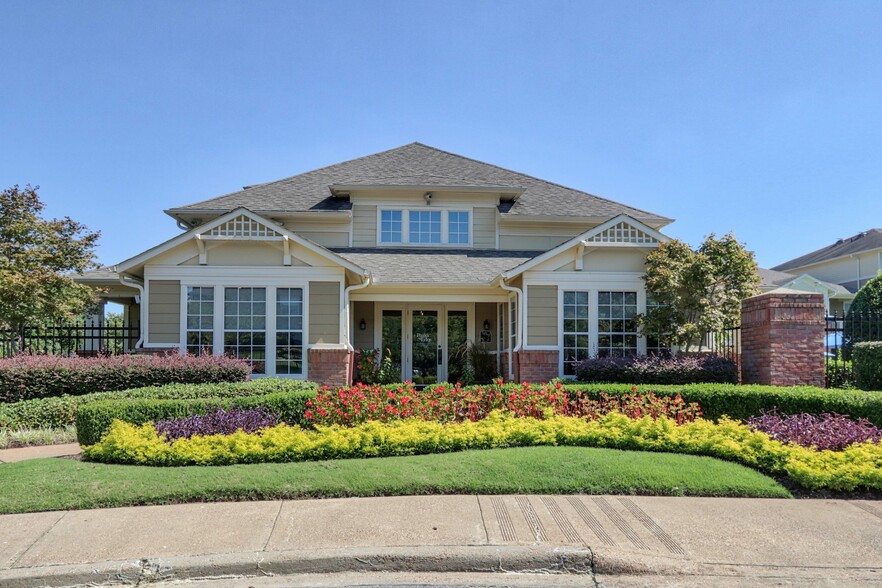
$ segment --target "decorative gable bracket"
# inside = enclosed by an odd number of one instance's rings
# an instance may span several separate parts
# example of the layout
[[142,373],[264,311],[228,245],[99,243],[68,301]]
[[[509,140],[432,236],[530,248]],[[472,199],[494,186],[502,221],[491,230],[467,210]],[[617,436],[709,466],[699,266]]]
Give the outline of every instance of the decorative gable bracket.
[[651,247],[656,246],[661,242],[660,235],[654,235],[624,220],[619,222],[585,238],[582,242],[587,245],[598,246],[622,246]]
[[229,240],[261,240],[265,241],[272,240],[274,241],[283,240],[283,235],[272,228],[245,214],[244,213],[208,230],[204,233],[197,236],[206,239]]

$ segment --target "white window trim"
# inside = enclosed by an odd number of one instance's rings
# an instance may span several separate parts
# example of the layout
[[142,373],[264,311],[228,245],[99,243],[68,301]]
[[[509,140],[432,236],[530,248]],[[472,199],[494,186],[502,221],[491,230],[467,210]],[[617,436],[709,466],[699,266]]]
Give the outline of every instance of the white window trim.
[[[180,337],[181,345],[177,346],[181,354],[186,354],[187,287],[214,287],[213,355],[224,355],[224,288],[266,288],[266,293],[266,366],[264,374],[255,374],[251,377],[274,377],[304,380],[308,378],[308,350],[317,346],[309,344],[309,281],[299,282],[295,280],[257,280],[251,283],[227,280],[208,282],[198,280],[188,281],[182,280],[180,292],[181,299],[180,326]],[[302,290],[303,294],[302,310],[303,314],[303,361],[301,374],[276,374],[275,364],[276,350],[276,288],[297,288]]]
[[[409,207],[383,206],[377,208],[376,223],[377,247],[435,247],[458,248],[472,248],[474,241],[474,207]],[[441,212],[441,243],[410,243],[410,223],[409,219],[411,211],[422,212]],[[451,212],[464,212],[469,214],[469,220],[468,243],[449,243],[449,223],[448,219]],[[402,213],[401,242],[382,242],[382,214],[386,211],[398,211]]]

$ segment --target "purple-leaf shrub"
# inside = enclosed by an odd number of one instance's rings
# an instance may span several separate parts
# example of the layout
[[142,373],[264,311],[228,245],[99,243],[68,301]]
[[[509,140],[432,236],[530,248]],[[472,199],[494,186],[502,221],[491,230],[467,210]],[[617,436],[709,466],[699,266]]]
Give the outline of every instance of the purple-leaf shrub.
[[122,390],[150,386],[156,386],[174,383],[210,383],[244,381],[250,374],[250,366],[243,361],[221,356],[201,355],[182,355],[176,352],[162,355],[125,355],[82,358],[24,354],[0,360],[0,402],[14,402],[26,399]]
[[852,420],[846,416],[835,413],[812,414],[806,413],[787,415],[779,413],[777,409],[762,412],[762,413],[747,420],[746,424],[755,430],[763,432],[782,442],[792,442],[805,447],[815,447],[820,450],[840,451],[855,443],[868,442],[878,443],[882,438],[882,430],[866,419]]
[[668,384],[679,385],[695,383],[738,383],[738,371],[737,364],[731,360],[714,355],[672,356],[601,357],[582,360],[575,365],[577,380],[589,382],[642,384]]
[[249,433],[280,424],[279,416],[273,412],[258,408],[253,409],[237,408],[233,407],[226,411],[222,408],[217,408],[203,415],[195,415],[188,417],[156,421],[155,426],[158,433],[165,435],[168,440],[172,440],[191,437],[195,435],[232,434],[239,430]]

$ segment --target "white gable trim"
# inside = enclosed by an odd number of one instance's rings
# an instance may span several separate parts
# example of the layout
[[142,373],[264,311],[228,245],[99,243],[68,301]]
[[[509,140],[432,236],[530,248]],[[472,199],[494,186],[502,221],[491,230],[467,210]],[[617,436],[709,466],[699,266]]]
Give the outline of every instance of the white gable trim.
[[[252,240],[276,240],[291,241],[322,257],[359,275],[368,275],[366,270],[329,250],[311,241],[299,236],[295,233],[245,208],[240,207],[207,223],[203,224],[129,259],[113,267],[115,271],[122,273],[147,262],[151,259],[192,239],[196,239],[197,244],[205,238],[231,240],[243,239]],[[240,218],[244,217],[265,228],[266,235],[244,235],[238,236],[212,235],[212,231]]]
[[[645,224],[625,214],[620,214],[574,238],[500,275],[504,279],[511,279],[564,252],[575,247],[616,247],[655,248],[661,243],[669,241],[670,238]],[[649,237],[653,241],[637,242],[630,240],[625,241],[591,240],[596,238],[604,239],[608,230],[616,228],[622,222],[630,228]]]

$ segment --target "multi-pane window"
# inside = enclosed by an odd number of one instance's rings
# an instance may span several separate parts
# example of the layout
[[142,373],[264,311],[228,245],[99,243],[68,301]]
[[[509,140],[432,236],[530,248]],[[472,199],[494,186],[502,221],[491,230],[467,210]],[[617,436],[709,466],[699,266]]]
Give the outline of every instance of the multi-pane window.
[[441,211],[409,211],[409,242],[413,244],[441,244]]
[[469,242],[469,212],[463,211],[458,212],[452,211],[448,213],[448,244],[460,244],[467,245]]
[[186,347],[188,353],[199,355],[205,353],[212,354],[213,342],[214,294],[214,287],[187,287],[187,314]]
[[598,356],[604,357],[608,356],[621,357],[636,355],[637,351],[637,328],[635,320],[637,313],[637,292],[598,292]]
[[588,358],[590,353],[589,344],[589,293],[581,291],[564,291],[563,296],[563,363],[564,375],[575,375],[575,367],[578,362]]
[[303,374],[303,292],[301,288],[277,288],[276,293],[276,374]]
[[[650,333],[646,333],[646,351],[647,355],[652,355],[661,356],[670,354],[670,347],[663,344],[661,338],[656,334]],[[647,295],[646,307],[647,315],[652,311],[652,309],[665,307],[664,305],[655,300],[652,296]]]
[[249,361],[254,373],[266,373],[266,288],[228,287],[224,289],[224,354]]
[[402,210],[383,210],[381,213],[381,243],[402,243]]

